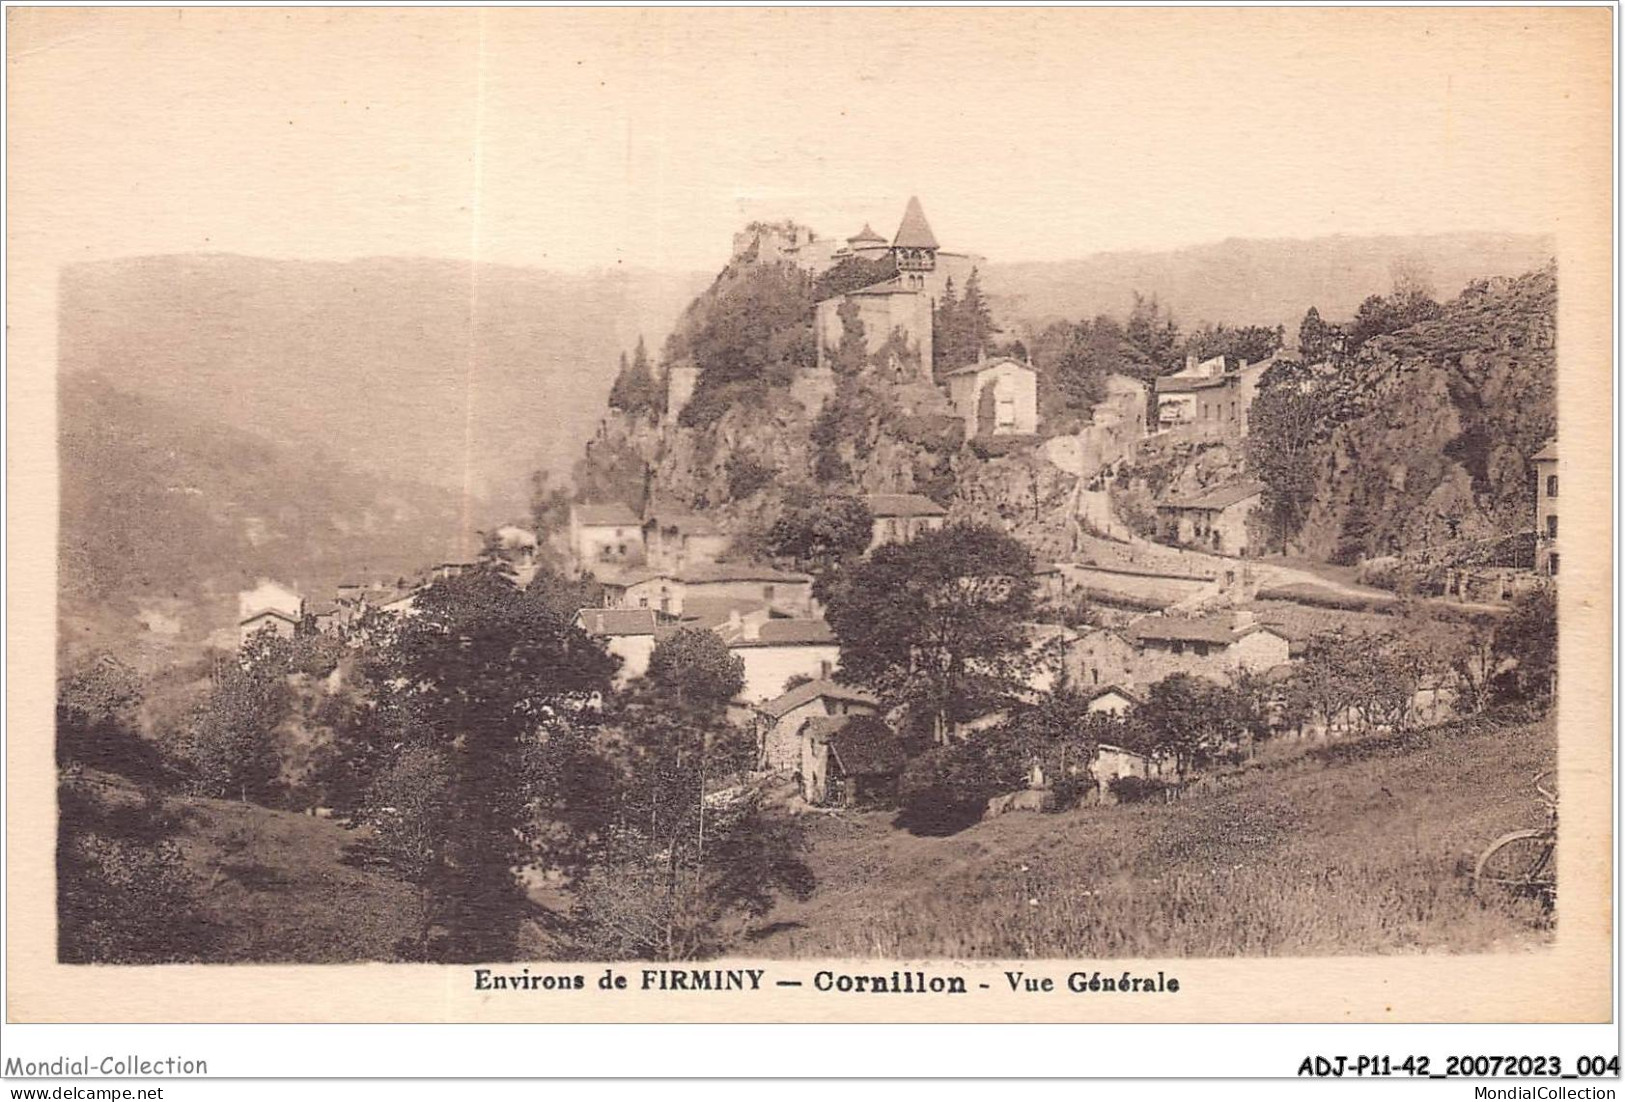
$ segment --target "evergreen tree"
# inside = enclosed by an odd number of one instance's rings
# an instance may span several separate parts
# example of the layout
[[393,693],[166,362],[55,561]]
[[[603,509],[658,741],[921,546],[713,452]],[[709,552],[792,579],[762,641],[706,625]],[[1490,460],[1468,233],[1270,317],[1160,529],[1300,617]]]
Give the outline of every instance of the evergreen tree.
[[609,403],[611,408],[628,413],[647,413],[658,409],[659,391],[651,367],[644,340],[640,335],[630,363],[625,353],[621,354],[619,372],[610,392]]
[[962,300],[959,305],[960,323],[963,343],[959,351],[965,362],[972,362],[988,349],[998,331],[993,322],[991,309],[981,291],[978,270],[973,269],[966,283]]

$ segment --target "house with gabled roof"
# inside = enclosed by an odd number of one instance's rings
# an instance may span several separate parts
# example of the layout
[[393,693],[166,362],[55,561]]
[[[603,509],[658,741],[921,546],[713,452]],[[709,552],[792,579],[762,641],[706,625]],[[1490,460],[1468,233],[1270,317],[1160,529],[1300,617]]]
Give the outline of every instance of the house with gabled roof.
[[1246,556],[1250,548],[1257,549],[1249,536],[1249,521],[1261,502],[1264,484],[1249,480],[1208,489],[1192,494],[1171,495],[1156,504],[1158,539],[1168,543],[1193,547],[1225,555]]
[[577,503],[570,507],[570,547],[577,566],[589,571],[596,567],[641,564],[644,558],[642,521],[628,506],[619,502],[606,503]]
[[608,652],[621,658],[621,665],[615,677],[615,683],[620,686],[646,673],[656,641],[656,615],[651,609],[621,609],[589,608],[578,611],[574,624],[591,635],[603,641]]
[[755,704],[759,770],[790,771],[796,768],[800,759],[801,728],[810,719],[861,714],[877,714],[881,706],[879,698],[872,693],[859,687],[843,685],[830,679],[814,679],[803,683],[768,701]]
[[946,523],[947,510],[929,498],[917,493],[887,493],[865,495],[863,499],[873,518],[869,551],[884,544],[908,542],[924,532],[940,528]]
[[1242,669],[1262,673],[1290,660],[1290,641],[1275,629],[1259,623],[1251,611],[1239,610],[1232,613],[1197,617],[1155,615],[1143,617],[1130,624],[1124,634],[1134,650],[1134,686],[1147,686],[1178,672],[1225,683]]
[[1086,696],[1086,710],[1091,713],[1102,714],[1120,718],[1142,703],[1141,698],[1129,690],[1117,685],[1107,685],[1090,691]]
[[886,805],[896,799],[899,778],[907,759],[901,743],[888,724],[877,715],[845,715],[813,718],[802,725],[800,775],[803,798],[813,805],[860,806]]
[[955,414],[964,422],[966,439],[1013,435],[1018,436],[1035,434],[1038,429],[1036,374],[1031,365],[1007,356],[989,359],[984,356],[974,362],[950,369],[943,376]]
[[828,680],[839,666],[839,643],[833,631],[824,620],[800,618],[778,618],[759,623],[743,622],[737,635],[730,638],[731,631],[723,636],[730,650],[744,661],[745,688],[740,696],[748,702],[765,702],[781,695],[784,685],[794,677]]
[[240,643],[245,643],[259,631],[268,630],[282,637],[293,637],[301,628],[306,614],[306,602],[302,595],[290,587],[268,579],[262,579],[254,589],[241,591],[238,596],[238,622]]
[[730,538],[710,517],[692,511],[669,508],[648,511],[642,523],[644,560],[648,566],[660,570],[679,571],[692,565],[714,563],[729,551]]

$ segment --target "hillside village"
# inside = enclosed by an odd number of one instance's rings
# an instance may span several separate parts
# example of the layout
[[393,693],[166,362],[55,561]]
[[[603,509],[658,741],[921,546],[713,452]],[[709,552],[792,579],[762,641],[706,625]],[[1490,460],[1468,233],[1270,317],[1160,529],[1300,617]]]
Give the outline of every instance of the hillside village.
[[[583,930],[572,951],[612,955],[698,956],[718,951],[725,915],[757,916],[814,890],[787,822],[883,812],[891,830],[936,837],[1003,814],[1193,800],[1255,767],[1349,741],[1398,738],[1508,708],[1541,711],[1552,696],[1559,509],[1550,270],[1477,282],[1444,304],[1416,281],[1372,297],[1349,322],[1325,323],[1311,306],[1299,331],[1219,324],[1184,333],[1155,300],[1140,300],[1133,317],[1000,330],[980,285],[978,255],[944,248],[915,197],[888,239],[870,227],[830,240],[795,222],[753,223],[735,236],[729,261],[658,352],[623,355],[608,409],[566,492],[539,478],[533,515],[489,532],[476,558],[427,564],[414,577],[356,577],[322,594],[270,577],[239,594],[234,658],[217,658],[193,684],[203,697],[180,730],[144,738],[142,752],[107,749],[144,695],[115,661],[66,678],[58,739],[95,768],[129,768],[210,799],[237,798],[348,821],[375,834],[384,865],[425,891],[420,930],[395,950],[413,959],[488,959],[515,946],[460,911],[476,886],[566,909]],[[759,879],[737,885],[717,854],[751,853]],[[1488,415],[1478,396],[1500,389],[1521,399]],[[671,870],[679,860],[695,871],[686,889]]]
[[[1030,696],[1065,685],[1082,694],[1085,713],[1121,720],[1170,677],[1185,676],[1227,688],[1240,680],[1260,684],[1261,726],[1229,736],[1318,741],[1372,728],[1357,702],[1319,716],[1289,706],[1287,691],[1313,641],[1290,607],[1320,609],[1329,625],[1338,623],[1337,607],[1381,611],[1398,600],[1391,591],[1331,578],[1264,555],[1269,538],[1260,510],[1271,490],[1238,458],[1167,489],[1150,502],[1152,522],[1142,534],[1123,524],[1109,488],[1153,454],[1203,450],[1244,457],[1260,385],[1276,363],[1296,361],[1285,347],[1260,358],[1188,355],[1177,369],[1150,379],[1110,374],[1081,426],[1051,435],[1039,419],[1038,374],[1026,354],[977,349],[967,363],[941,364],[934,347],[944,300],[975,284],[977,256],[943,249],[914,197],[889,241],[867,225],[840,242],[792,222],[754,224],[734,237],[730,269],[786,266],[846,288],[816,301],[812,324],[817,356],[788,379],[788,394],[816,420],[841,387],[840,358],[862,358],[861,373],[893,392],[906,413],[956,421],[961,440],[995,445],[994,455],[1025,454],[1072,477],[1076,488],[1053,506],[1074,554],[1034,565],[1038,598],[1028,630],[1033,664],[1024,686]],[[816,594],[818,578],[777,557],[741,552],[737,516],[661,497],[657,484],[639,501],[574,501],[559,533],[569,573],[594,585],[601,600],[578,611],[575,622],[619,660],[616,686],[643,678],[659,642],[686,628],[712,631],[743,666],[743,685],[728,714],[755,737],[755,772],[791,777],[809,805],[848,805],[895,793],[907,759],[885,726],[863,727],[885,752],[861,753],[846,729],[856,717],[888,714],[879,695],[841,675],[841,641]],[[1535,550],[1527,562],[1493,561],[1450,572],[1440,607],[1489,614],[1557,574],[1557,449],[1553,439],[1530,457],[1532,495],[1526,511]],[[349,584],[319,605],[274,582],[242,594],[240,630],[245,645],[255,632],[343,631],[366,610],[411,615],[415,591],[480,564],[439,563],[413,584]],[[939,502],[904,481],[893,490],[853,495],[870,527],[861,554],[971,520],[953,496]],[[1112,800],[1114,780],[1171,777],[1171,760],[1151,745],[1133,749],[1102,741],[1089,764],[1091,800]],[[1447,666],[1412,676],[1401,725],[1452,715],[1463,692]],[[705,367],[687,359],[665,364],[657,434],[675,434]],[[520,587],[534,574],[546,537],[513,525],[495,532],[487,552],[510,563]],[[958,738],[1006,720],[1015,700],[955,721]],[[1332,369],[1325,362],[1302,365],[1309,379]]]

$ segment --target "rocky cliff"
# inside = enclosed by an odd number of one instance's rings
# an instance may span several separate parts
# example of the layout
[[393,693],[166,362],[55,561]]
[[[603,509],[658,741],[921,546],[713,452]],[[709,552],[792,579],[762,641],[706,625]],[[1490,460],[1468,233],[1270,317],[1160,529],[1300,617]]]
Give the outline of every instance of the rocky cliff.
[[1311,455],[1317,487],[1297,544],[1309,556],[1346,561],[1449,542],[1491,539],[1533,527],[1530,459],[1556,431],[1556,273],[1549,267],[1517,278],[1474,283],[1432,320],[1372,341],[1338,378],[1339,401],[1334,425]]

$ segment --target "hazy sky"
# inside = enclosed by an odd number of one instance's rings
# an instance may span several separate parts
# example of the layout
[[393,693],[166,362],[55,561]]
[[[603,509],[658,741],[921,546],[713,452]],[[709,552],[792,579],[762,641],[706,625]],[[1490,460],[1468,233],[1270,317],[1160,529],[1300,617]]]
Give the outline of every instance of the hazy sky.
[[1607,111],[1608,10],[1493,10],[736,10],[9,10],[12,216],[51,213],[49,239],[33,242],[60,260],[201,249],[296,258],[418,253],[571,269],[626,264],[709,270],[724,260],[729,234],[748,218],[792,216],[844,237],[868,219],[889,236],[909,194],[919,194],[942,241],[1001,260],[1063,259],[1105,250],[1163,248],[1236,236],[1279,237],[1488,229],[1551,232],[1572,179],[1565,139],[1577,112]]

